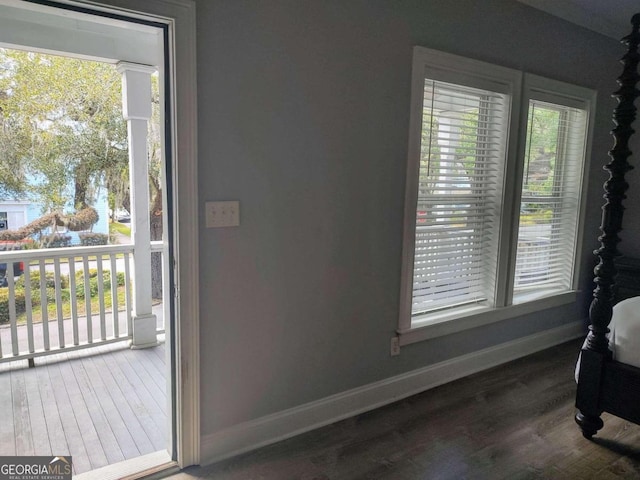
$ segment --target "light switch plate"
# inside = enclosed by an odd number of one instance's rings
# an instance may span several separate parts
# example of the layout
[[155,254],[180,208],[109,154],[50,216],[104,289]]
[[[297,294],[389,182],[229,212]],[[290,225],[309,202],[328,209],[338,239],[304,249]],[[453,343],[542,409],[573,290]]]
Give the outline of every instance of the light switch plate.
[[232,227],[240,225],[239,216],[239,201],[217,201],[213,202],[205,202],[205,222],[206,228],[211,228]]
[[390,353],[391,356],[396,356],[400,354],[400,350],[399,337],[395,336],[391,338]]

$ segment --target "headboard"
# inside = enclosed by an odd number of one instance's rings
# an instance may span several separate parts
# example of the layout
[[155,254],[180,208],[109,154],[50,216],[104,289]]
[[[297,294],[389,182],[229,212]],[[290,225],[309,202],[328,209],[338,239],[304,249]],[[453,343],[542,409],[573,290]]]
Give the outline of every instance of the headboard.
[[640,259],[624,256],[616,258],[615,263],[617,272],[616,283],[616,292],[615,296],[616,302],[633,297],[640,296]]

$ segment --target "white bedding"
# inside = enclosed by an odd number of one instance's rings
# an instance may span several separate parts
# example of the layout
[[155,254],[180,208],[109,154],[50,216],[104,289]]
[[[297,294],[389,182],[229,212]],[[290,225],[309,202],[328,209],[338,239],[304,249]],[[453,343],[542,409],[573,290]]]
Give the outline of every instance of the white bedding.
[[610,324],[609,346],[613,353],[613,358],[619,362],[631,365],[640,368],[640,297],[634,297],[622,301],[614,306],[612,320]]

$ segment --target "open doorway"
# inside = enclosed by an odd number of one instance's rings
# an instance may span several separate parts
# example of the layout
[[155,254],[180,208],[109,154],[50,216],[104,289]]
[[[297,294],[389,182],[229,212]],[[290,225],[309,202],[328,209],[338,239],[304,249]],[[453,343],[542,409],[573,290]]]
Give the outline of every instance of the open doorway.
[[[13,421],[0,429],[0,441],[12,429],[14,455],[72,455],[76,474],[137,458],[137,466],[123,471],[140,471],[164,462],[178,461],[182,466],[196,462],[195,415],[185,424],[175,407],[184,398],[184,390],[176,388],[179,371],[175,367],[184,349],[176,342],[180,313],[177,231],[172,230],[178,212],[172,210],[178,185],[173,185],[177,130],[171,121],[176,115],[171,76],[170,35],[177,22],[160,22],[105,9],[91,11],[72,3],[2,1],[0,40],[3,47],[5,76],[9,77],[22,68],[49,67],[49,75],[40,72],[28,78],[45,81],[26,96],[25,103],[13,111],[21,84],[8,82],[3,92],[5,143],[18,151],[12,160],[14,179],[22,176],[22,184],[3,183],[2,187],[13,195],[14,204],[23,205],[23,225],[10,225],[8,213],[3,223],[5,242],[22,245],[0,254],[5,267],[7,316],[0,343],[0,369],[8,372],[11,397],[19,399]],[[104,112],[115,111],[112,90],[96,91],[108,84],[121,85],[120,117]],[[21,116],[30,118],[20,126],[21,109],[38,108],[36,96],[49,112]],[[53,101],[77,98],[75,111]],[[124,351],[131,357],[124,361],[116,354]],[[132,391],[133,403],[117,403],[126,399]],[[193,389],[187,393],[188,402],[194,402]],[[26,361],[34,368],[14,367]],[[69,366],[79,359],[79,372]],[[39,211],[37,218],[29,217],[29,210]],[[107,72],[94,86],[97,74]],[[91,120],[102,115],[98,127]],[[18,434],[31,428],[31,434]]]

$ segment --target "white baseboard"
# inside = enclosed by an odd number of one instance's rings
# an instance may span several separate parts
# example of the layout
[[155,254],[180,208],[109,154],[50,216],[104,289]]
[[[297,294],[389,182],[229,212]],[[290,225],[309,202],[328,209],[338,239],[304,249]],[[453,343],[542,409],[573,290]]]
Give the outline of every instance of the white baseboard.
[[583,321],[576,321],[558,327],[481,350],[337,394],[309,403],[227,428],[201,438],[201,465],[210,464],[350,417],[377,408],[443,384],[516,359],[585,335]]

